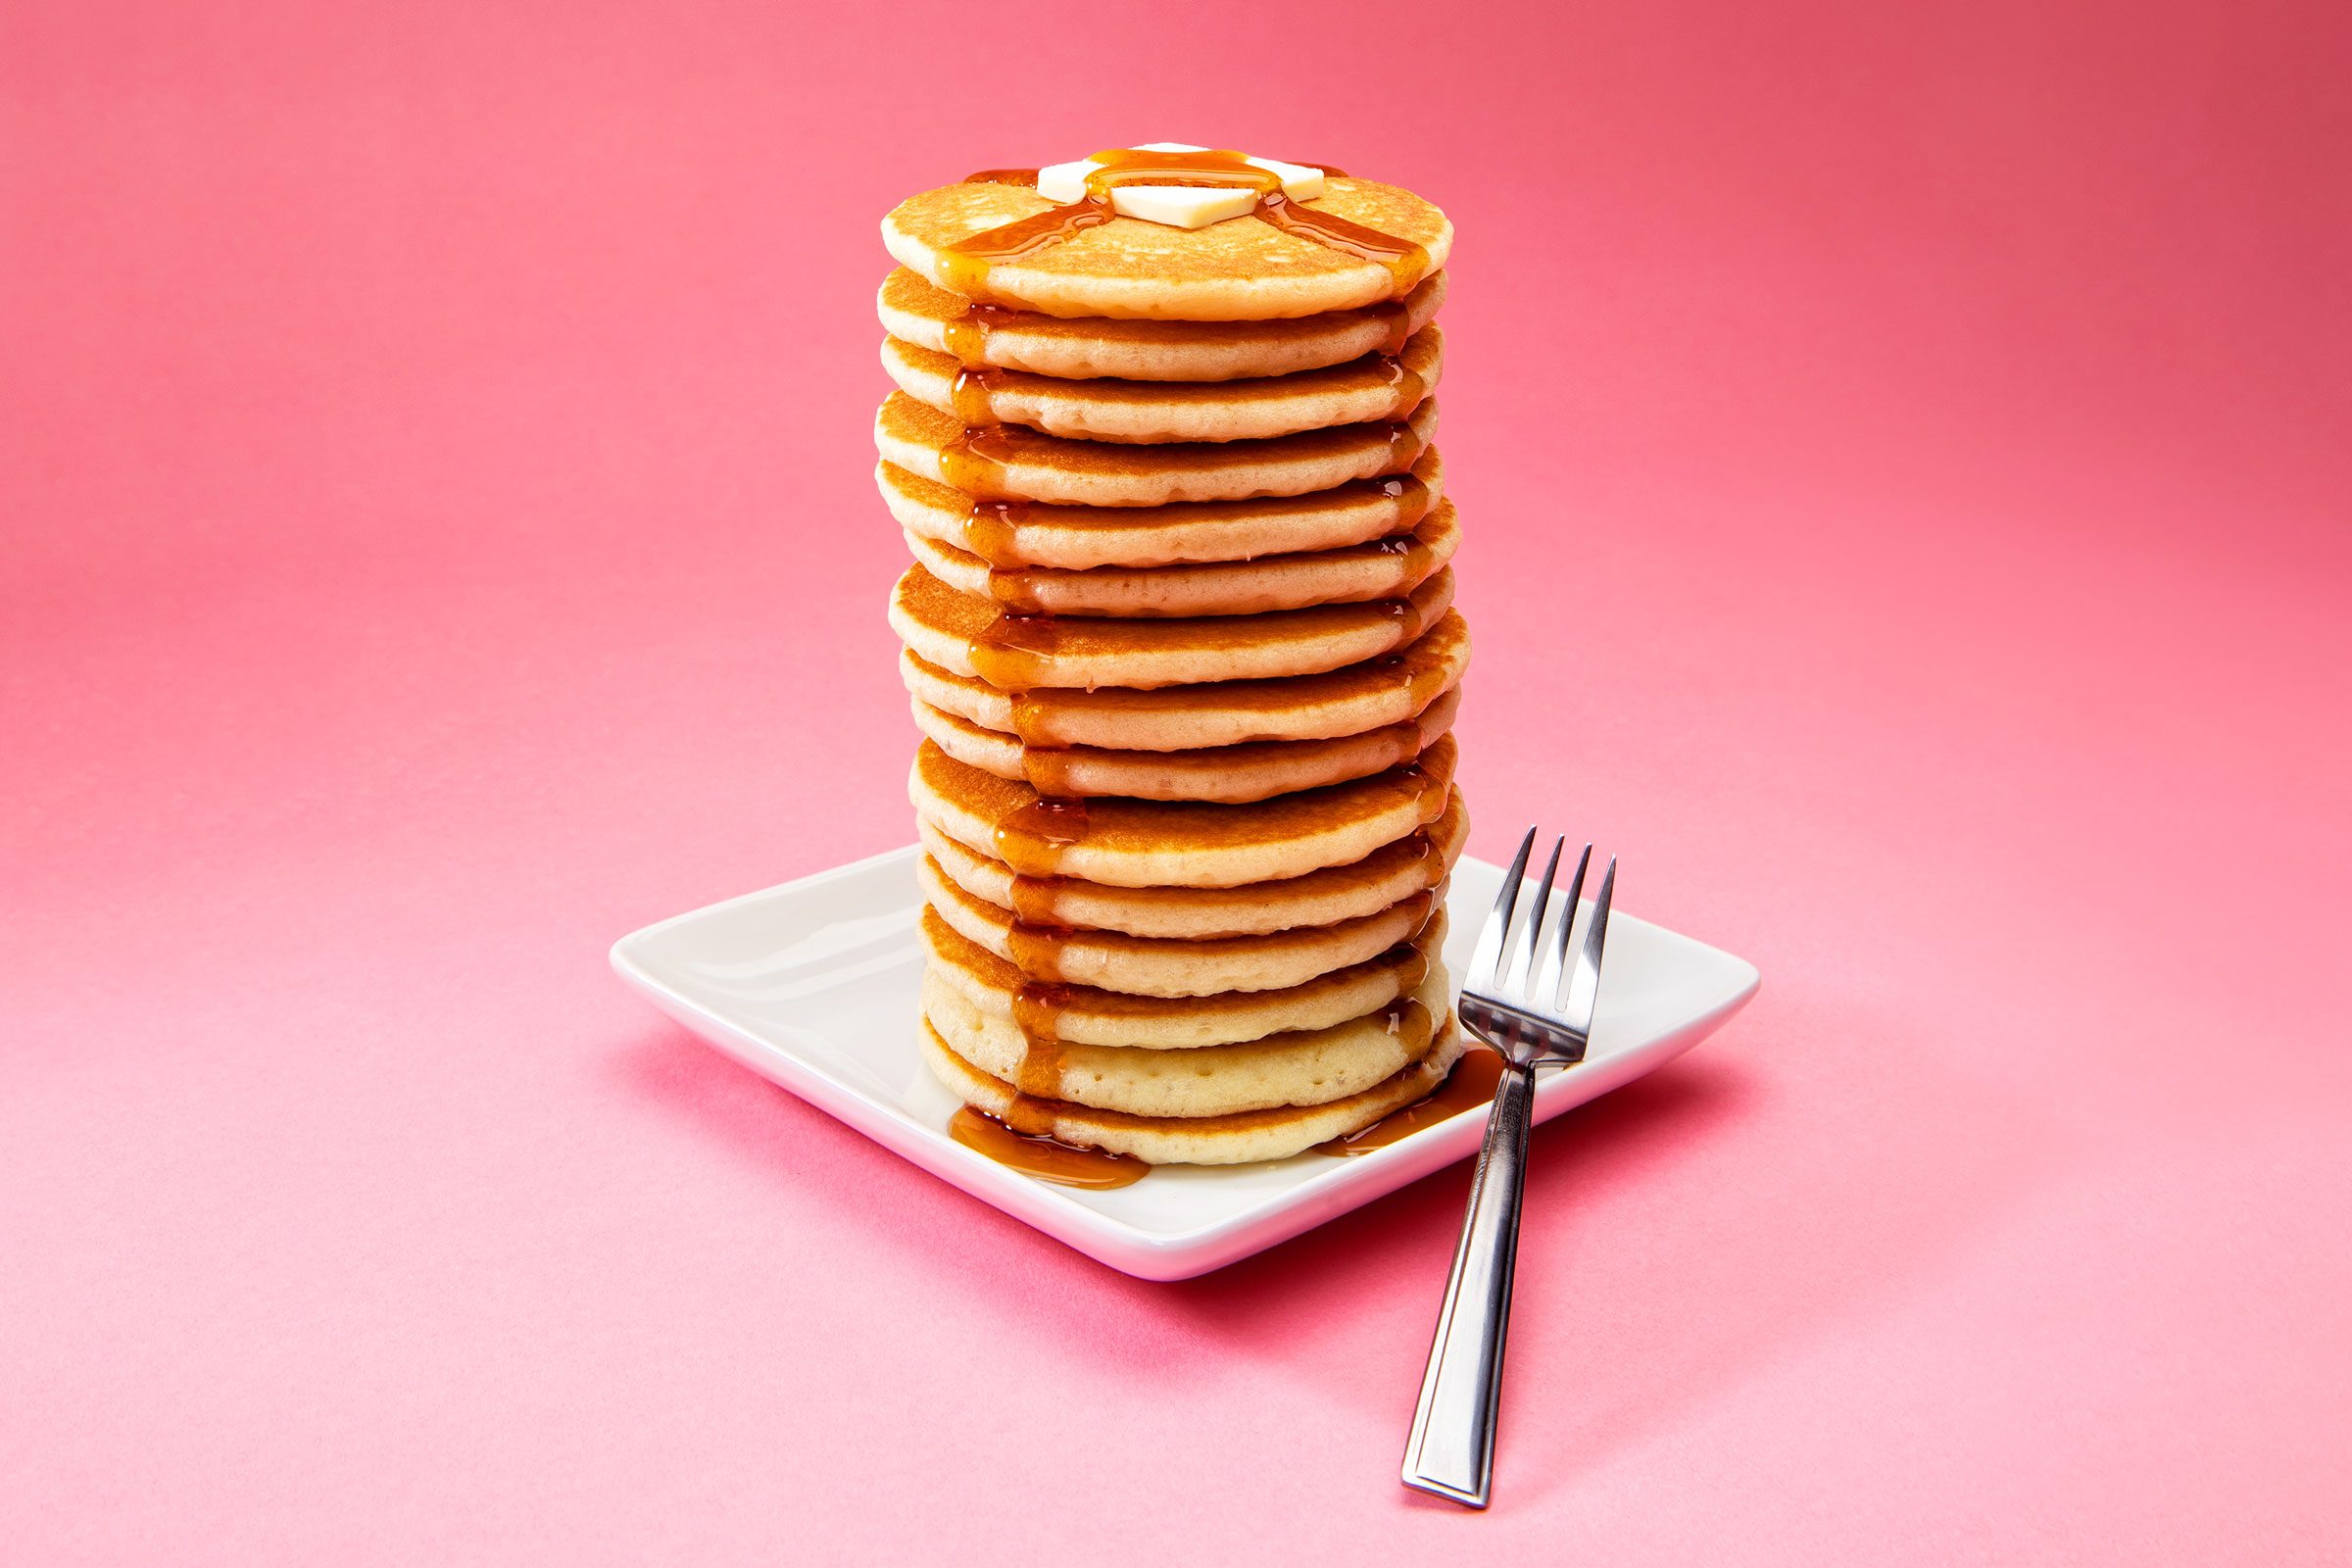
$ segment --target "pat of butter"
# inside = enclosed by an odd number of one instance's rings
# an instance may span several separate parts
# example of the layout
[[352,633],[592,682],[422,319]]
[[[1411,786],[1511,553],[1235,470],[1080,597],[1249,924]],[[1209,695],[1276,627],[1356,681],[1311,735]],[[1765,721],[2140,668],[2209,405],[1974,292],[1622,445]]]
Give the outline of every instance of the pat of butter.
[[[1133,185],[1112,187],[1112,209],[1122,216],[1194,230],[1254,211],[1258,199],[1256,191],[1206,186]],[[1084,198],[1086,177],[1099,166],[1091,158],[1040,169],[1036,188],[1041,196],[1057,203],[1074,203]],[[1245,162],[1280,175],[1285,195],[1295,200],[1313,200],[1323,195],[1324,175],[1319,169],[1247,156]],[[1191,144],[1140,143],[1137,151],[1196,152],[1207,150]]]

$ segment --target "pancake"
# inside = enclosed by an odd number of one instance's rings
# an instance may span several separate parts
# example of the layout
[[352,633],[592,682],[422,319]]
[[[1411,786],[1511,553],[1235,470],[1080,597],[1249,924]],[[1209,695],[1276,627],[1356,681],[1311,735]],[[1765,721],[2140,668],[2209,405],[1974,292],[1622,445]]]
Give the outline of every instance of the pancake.
[[[1397,294],[1399,280],[1388,267],[1279,229],[1258,217],[1243,217],[1189,230],[1133,218],[1117,217],[1016,261],[999,263],[989,270],[984,293],[989,301],[1056,317],[1212,321],[1301,318],[1369,306]],[[939,287],[967,295],[942,252],[960,241],[1048,211],[1056,205],[1026,185],[958,182],[908,198],[882,220],[882,239],[893,258]],[[1451,225],[1438,208],[1405,190],[1372,181],[1341,176],[1328,178],[1321,198],[1293,204],[1310,214],[1330,215],[1421,246],[1428,257],[1418,275],[1402,279],[1407,289],[1444,267],[1452,237]]]
[[[1410,468],[1438,429],[1438,399],[1423,399],[1405,420],[1341,426],[1261,440],[1144,445],[1069,440],[1014,426],[993,427],[977,436],[955,417],[901,392],[892,392],[876,415],[876,446],[884,461],[982,498],[1109,507],[1155,507],[1163,504],[1302,495]],[[951,448],[957,471],[950,472]]]
[[921,991],[923,1016],[945,1045],[968,1064],[1028,1096],[1145,1116],[1200,1117],[1282,1106],[1327,1103],[1372,1088],[1422,1057],[1435,1044],[1435,1023],[1446,1015],[1450,997],[1444,965],[1437,965],[1409,1001],[1318,1030],[1284,1033],[1250,1042],[1176,1051],[1096,1046],[1035,1040],[1012,1021],[979,1009],[944,979],[926,972]]
[[953,988],[976,1008],[1010,1025],[1019,1014],[1024,1028],[1041,1038],[1134,1049],[1182,1050],[1259,1039],[1278,1033],[1325,1028],[1384,1007],[1416,990],[1443,948],[1447,923],[1441,906],[1416,940],[1288,988],[1178,998],[1138,996],[1084,986],[1032,984],[1013,964],[960,934],[926,905],[918,928],[930,957],[926,974]]
[[1370,961],[1401,943],[1413,942],[1442,903],[1440,889],[1415,895],[1373,914],[1326,926],[1295,928],[1261,935],[1200,940],[1148,939],[1105,930],[1048,931],[1016,923],[1009,910],[964,893],[926,856],[918,858],[918,880],[933,910],[958,933],[1040,982],[1058,982],[1144,997],[1207,997],[1222,993],[1289,990],[1332,972]]
[[885,370],[906,395],[970,423],[1012,423],[1066,438],[1120,443],[1211,442],[1265,438],[1365,421],[1401,419],[1435,388],[1443,369],[1443,333],[1432,325],[1414,335],[1395,360],[1374,354],[1326,368],[1284,375],[1202,383],[1110,379],[1058,379],[1016,370],[970,370],[953,356],[886,337],[880,357]]
[[1220,889],[1177,887],[1122,888],[1068,877],[1019,878],[1006,863],[975,851],[918,819],[918,839],[941,872],[965,893],[1017,914],[1024,923],[1043,929],[1094,929],[1154,939],[1199,940],[1268,934],[1299,927],[1329,925],[1373,914],[1445,882],[1467,841],[1467,814],[1457,791],[1443,813],[1425,829],[1394,841],[1355,862],[1279,880]]
[[1349,547],[1414,528],[1443,495],[1443,463],[1434,447],[1417,460],[1407,474],[1357,480],[1308,495],[1135,508],[981,503],[939,480],[924,478],[887,462],[877,465],[876,478],[884,503],[905,530],[956,546],[997,566],[1085,570],[1100,567],[1150,567],[1189,562],[1224,562]]
[[906,538],[917,562],[940,582],[966,595],[991,600],[1017,613],[1142,618],[1261,614],[1336,603],[1361,603],[1406,595],[1451,562],[1461,537],[1453,504],[1442,501],[1409,532],[1340,549],[1264,557],[1255,560],[1073,571],[1039,567],[992,567],[984,558],[907,530]]
[[1443,568],[1402,600],[1324,606],[1266,614],[1145,619],[1009,616],[995,601],[952,590],[917,564],[902,576],[890,604],[889,622],[913,654],[956,674],[973,675],[1004,690],[1120,687],[1138,689],[1321,673],[1389,654],[1418,639],[1451,606],[1452,574]]
[[1151,1163],[1231,1164],[1284,1158],[1367,1127],[1389,1113],[1426,1098],[1442,1085],[1466,1046],[1449,1010],[1437,1025],[1432,1048],[1422,1058],[1372,1089],[1319,1106],[1290,1106],[1194,1118],[1155,1118],[1021,1096],[1007,1083],[983,1072],[957,1056],[926,1023],[920,1040],[933,1074],[958,1099],[1026,1134],[1133,1156]]
[[954,760],[1004,779],[1028,783],[1053,796],[1066,798],[1123,797],[1148,801],[1198,801],[1237,805],[1360,779],[1411,760],[1450,727],[1460,701],[1458,689],[1442,696],[1413,720],[1348,737],[1315,741],[1268,742],[1173,752],[1118,751],[1094,748],[1029,748],[1013,736],[986,729],[916,700],[910,703],[917,727]]
[[987,728],[1022,735],[1033,745],[1164,751],[1276,740],[1308,740],[1352,735],[1412,719],[1440,695],[1458,686],[1469,661],[1470,641],[1463,618],[1449,610],[1428,632],[1396,653],[1317,675],[1262,680],[1229,680],[1152,690],[1047,688],[1016,695],[936,664],[909,650],[901,656],[901,677],[912,695],[924,703]]
[[1068,876],[1117,887],[1232,887],[1298,876],[1329,866],[1349,864],[1440,818],[1448,805],[1457,749],[1450,734],[1441,736],[1413,762],[1357,780],[1245,805],[1113,799],[1089,801],[1069,815],[1054,814],[1037,790],[956,761],[929,740],[920,745],[907,788],[919,817],[974,851],[1003,860],[1028,876]]
[[1061,318],[999,309],[977,314],[965,297],[940,288],[910,270],[898,267],[885,278],[877,300],[879,319],[892,336],[924,349],[958,354],[962,363],[1060,377],[1201,382],[1288,374],[1338,365],[1389,347],[1432,321],[1443,302],[1447,281],[1442,271],[1423,280],[1403,301],[1297,318],[1254,321],[1164,321]]

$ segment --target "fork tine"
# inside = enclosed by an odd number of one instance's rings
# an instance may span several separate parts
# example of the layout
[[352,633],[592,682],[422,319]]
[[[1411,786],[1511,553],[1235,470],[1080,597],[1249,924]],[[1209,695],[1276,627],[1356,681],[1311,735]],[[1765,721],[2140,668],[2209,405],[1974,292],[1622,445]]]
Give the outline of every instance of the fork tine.
[[1530,826],[1504,878],[1464,978],[1465,985],[1483,985],[1484,989],[1494,990],[1499,978],[1506,938],[1520,886],[1538,830]]
[[1598,978],[1604,947],[1617,858],[1612,855],[1594,902],[1594,909],[1573,968],[1563,979],[1559,1003],[1560,1015],[1567,1026],[1589,1040],[1596,1002]]
[[1583,849],[1571,882],[1565,891],[1563,907],[1541,974],[1534,977],[1526,995],[1537,1001],[1546,996],[1557,997],[1560,993],[1568,947],[1593,847],[1589,842]]
[[1527,918],[1519,926],[1509,951],[1513,956],[1506,960],[1505,973],[1517,975],[1516,993],[1532,1005],[1535,1000],[1533,985],[1544,918],[1550,904],[1552,891],[1564,845],[1564,835],[1556,838]]

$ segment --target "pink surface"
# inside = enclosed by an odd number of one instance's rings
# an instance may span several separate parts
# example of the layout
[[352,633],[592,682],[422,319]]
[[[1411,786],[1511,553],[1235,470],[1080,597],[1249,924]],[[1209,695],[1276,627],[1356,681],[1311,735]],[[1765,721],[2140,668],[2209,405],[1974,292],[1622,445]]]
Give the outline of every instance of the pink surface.
[[[2344,1561],[2352,1079],[2344,1038],[2348,642],[2345,11],[2339,6],[1520,7],[1033,7],[999,32],[969,7],[500,6],[77,6],[13,15],[0,47],[0,1538],[12,1562],[956,1560],[1739,1563]],[[605,971],[606,944],[643,921],[906,841],[906,722],[879,603],[904,548],[868,492],[876,216],[900,195],[960,172],[1166,135],[1333,161],[1425,189],[1459,222],[1445,443],[1469,530],[1460,594],[1480,636],[1462,768],[1488,856],[1540,815],[1625,856],[1624,906],[1757,960],[1762,998],[1700,1053],[1539,1137],[1494,1512],[1473,1518],[1402,1495],[1393,1476],[1465,1183],[1459,1168],[1225,1274],[1171,1288],[1124,1280],[921,1175],[663,1024]]]

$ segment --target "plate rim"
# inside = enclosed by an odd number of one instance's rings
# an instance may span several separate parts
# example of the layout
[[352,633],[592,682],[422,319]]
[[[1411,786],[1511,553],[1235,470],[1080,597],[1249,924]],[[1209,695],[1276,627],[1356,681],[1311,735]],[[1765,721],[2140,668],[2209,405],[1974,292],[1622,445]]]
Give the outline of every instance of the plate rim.
[[[1415,1143],[1444,1129],[1484,1125],[1482,1112],[1451,1118],[1366,1158],[1340,1160],[1281,1193],[1182,1231],[1151,1231],[1087,1204],[1060,1189],[1023,1176],[830,1072],[818,1061],[752,1034],[735,1020],[666,983],[649,969],[639,951],[671,930],[755,903],[808,891],[920,855],[920,844],[907,844],[672,914],[628,932],[612,943],[607,956],[616,975],[664,1014],[752,1070],[933,1176],[1115,1269],[1163,1281],[1204,1273],[1270,1247],[1477,1152],[1475,1138],[1459,1152],[1437,1156],[1442,1145]],[[1733,994],[1661,1040],[1608,1059],[1622,1061],[1671,1046],[1623,1081],[1647,1074],[1695,1046],[1744,1006],[1760,990],[1761,971],[1745,958],[1640,917],[1613,910],[1611,921],[1630,920],[1735,966],[1740,981]],[[1539,1080],[1537,1115],[1541,1121],[1567,1109],[1569,1072],[1555,1071]],[[1250,1233],[1303,1208],[1321,1210],[1295,1229],[1250,1247]],[[1355,1203],[1334,1204],[1317,1200],[1358,1186],[1372,1188]],[[1505,868],[1466,855],[1462,859],[1501,877]],[[1611,1084],[1572,1102],[1585,1102],[1620,1085]],[[1062,1231],[1078,1230],[1093,1245],[1083,1246]],[[939,1168],[942,1162],[956,1166],[956,1177]]]

